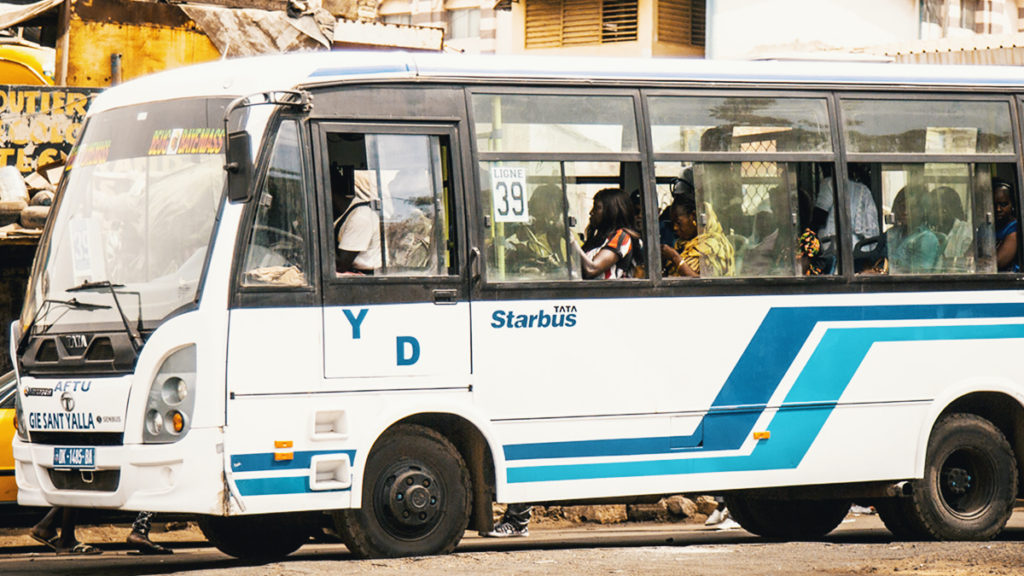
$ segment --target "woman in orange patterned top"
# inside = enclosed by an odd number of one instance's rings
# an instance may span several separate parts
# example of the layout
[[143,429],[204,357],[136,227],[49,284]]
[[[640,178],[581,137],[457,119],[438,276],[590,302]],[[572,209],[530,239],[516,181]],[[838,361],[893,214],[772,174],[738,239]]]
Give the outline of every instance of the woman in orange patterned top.
[[635,222],[632,205],[628,195],[619,188],[605,188],[595,194],[583,246],[578,250],[582,263],[582,276],[587,279],[605,279],[632,278],[641,259],[639,233],[631,228]]

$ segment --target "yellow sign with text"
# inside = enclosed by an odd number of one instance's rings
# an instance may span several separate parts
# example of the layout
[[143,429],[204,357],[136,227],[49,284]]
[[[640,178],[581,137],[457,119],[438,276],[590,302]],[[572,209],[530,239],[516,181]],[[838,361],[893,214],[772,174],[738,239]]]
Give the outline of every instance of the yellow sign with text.
[[37,167],[65,161],[80,131],[90,100],[99,89],[33,86],[0,85],[0,166],[14,166],[23,174],[31,173]]

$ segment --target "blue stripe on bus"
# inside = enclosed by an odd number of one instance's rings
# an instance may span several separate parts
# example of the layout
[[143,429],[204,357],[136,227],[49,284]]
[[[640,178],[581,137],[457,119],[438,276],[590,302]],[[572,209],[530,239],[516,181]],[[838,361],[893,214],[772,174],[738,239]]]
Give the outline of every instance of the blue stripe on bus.
[[309,469],[312,457],[327,454],[348,454],[350,463],[355,459],[356,450],[327,450],[323,451],[294,451],[292,460],[274,461],[274,452],[240,454],[231,456],[232,473],[251,472],[273,470],[286,470]]
[[323,492],[341,492],[350,491],[350,488],[331,490],[314,491],[310,488],[308,476],[298,476],[296,477],[262,478],[236,479],[235,483],[241,496],[259,496],[316,493]]
[[[1024,304],[999,304],[925,305],[785,308],[774,308],[769,311],[712,404],[712,409],[739,406],[764,406],[774,393],[816,324],[821,322],[1001,318],[1024,316]],[[706,445],[705,450],[724,450],[737,449],[749,435],[762,411],[746,411],[733,427],[723,429],[711,439],[714,445]]]
[[[826,331],[768,428],[772,433],[771,441],[761,441],[750,456],[732,456],[686,460],[671,460],[521,467],[507,469],[508,482],[524,482],[745,470],[782,469],[797,466],[816,437],[872,345],[876,342],[1024,338],[1024,324],[1005,325],[929,326],[860,328],[833,328]],[[599,447],[615,446],[606,441],[558,442],[558,450],[552,450],[549,443],[507,446],[505,451],[524,459],[541,458],[568,458],[592,456],[625,455],[595,453]],[[1006,317],[1019,313],[1019,305],[997,305],[1000,310],[992,310],[989,305],[943,307],[925,318],[960,318],[981,317],[964,315],[984,311],[986,317]],[[742,413],[735,421],[749,421],[749,426],[734,449],[739,448],[757,420]],[[903,309],[903,313],[917,313],[921,307],[886,307]],[[824,405],[813,407],[792,405],[816,401]],[[720,443],[711,441],[702,447],[707,452]],[[856,319],[870,320],[879,319],[872,313]]]
[[[854,321],[963,319],[1024,317],[1024,304],[1000,304],[929,305],[784,308],[771,308],[736,364],[697,430],[703,430],[703,444],[694,448],[706,452],[738,449],[746,439],[816,324],[820,322]],[[533,443],[504,445],[505,458],[510,461],[553,458],[640,455],[674,452],[678,450],[675,436],[650,438]]]

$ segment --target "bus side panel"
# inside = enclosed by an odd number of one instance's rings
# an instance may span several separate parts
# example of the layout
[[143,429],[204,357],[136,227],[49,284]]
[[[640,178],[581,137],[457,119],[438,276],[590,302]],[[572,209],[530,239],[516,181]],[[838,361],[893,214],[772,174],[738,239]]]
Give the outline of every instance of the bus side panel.
[[[232,484],[245,505],[244,514],[345,508],[358,504],[362,465],[379,434],[397,420],[422,412],[471,413],[467,331],[458,327],[468,325],[469,305],[410,304],[351,308],[348,317],[337,308],[243,309],[231,311],[228,423],[225,443]],[[351,370],[350,377],[323,378],[324,363],[340,371]],[[380,374],[366,373],[373,361],[381,362]],[[321,335],[326,322],[331,345],[325,346]],[[355,334],[348,318],[358,318],[359,332]],[[323,318],[333,314],[335,322],[329,323]],[[231,513],[244,512],[235,506]]]
[[[637,357],[666,358],[664,318],[681,319],[680,338],[671,342],[676,362],[636,367],[633,379],[623,379],[623,393],[658,399],[657,410],[666,412],[671,433],[665,433],[665,421],[624,399],[619,410],[589,392],[615,390],[599,371],[577,372],[578,363],[567,362],[561,378],[550,377],[554,392],[526,394],[506,406],[494,406],[495,413],[516,416],[496,424],[507,468],[498,472],[499,499],[533,501],[610,496],[910,479],[921,475],[924,445],[934,418],[936,398],[950,399],[976,390],[1009,390],[1022,383],[1009,364],[984,360],[1011,356],[1024,337],[1023,309],[1016,293],[945,293],[896,295],[696,298],[572,302],[578,311],[602,310],[598,316],[621,317],[645,310],[647,322],[626,323],[624,330],[635,336]],[[558,358],[587,358],[587,334],[564,338]],[[503,380],[516,383],[528,377],[526,365],[508,365]],[[531,413],[530,402],[542,401]],[[477,325],[474,335],[487,329]]]
[[[295,308],[248,308],[231,310],[230,317],[227,374],[227,411],[225,433],[225,461],[236,495],[241,496],[247,513],[266,511],[245,496],[267,492],[269,488],[244,490],[275,466],[294,476],[296,463],[273,460],[277,448],[283,453],[302,449],[294,444],[308,437],[313,426],[310,410],[296,410],[296,406],[313,406],[317,402],[307,394],[323,390],[322,366],[321,309],[317,307]],[[284,502],[274,507],[277,511],[296,509],[292,503]],[[240,508],[232,508],[230,512],[239,513]]]

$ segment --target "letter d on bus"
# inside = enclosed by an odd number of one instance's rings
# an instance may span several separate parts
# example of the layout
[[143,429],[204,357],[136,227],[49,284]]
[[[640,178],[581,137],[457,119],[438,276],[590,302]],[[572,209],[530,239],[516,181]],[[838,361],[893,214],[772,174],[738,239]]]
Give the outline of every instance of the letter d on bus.
[[417,339],[410,336],[396,336],[397,358],[397,365],[402,366],[407,366],[415,364],[418,361],[420,353],[420,347]]

